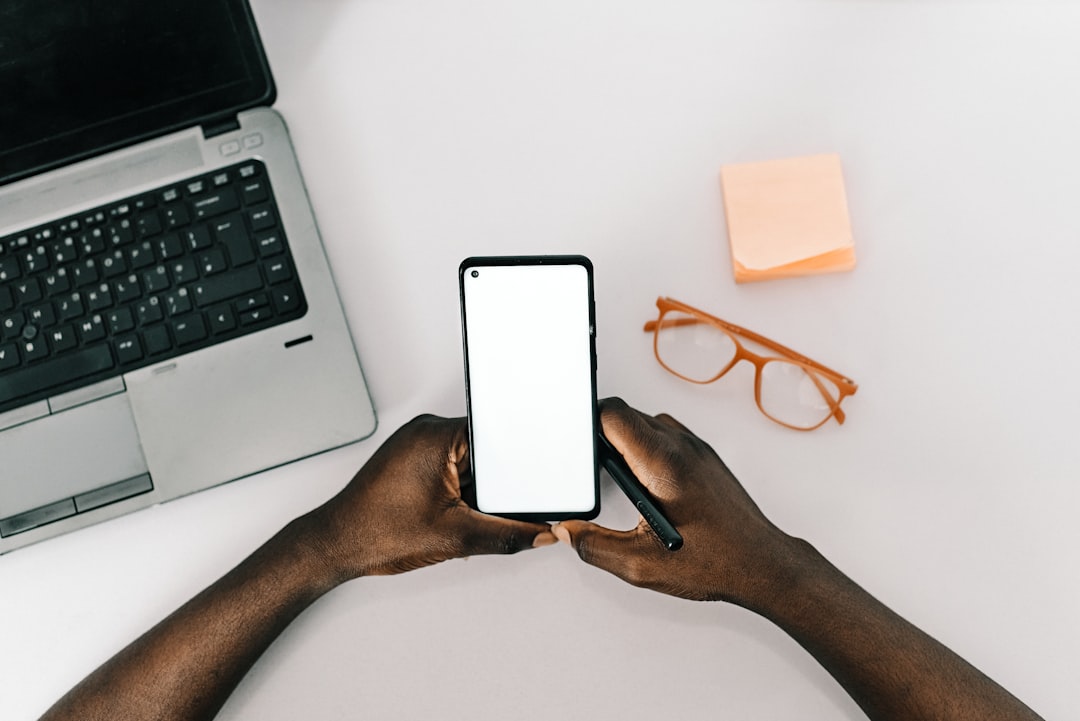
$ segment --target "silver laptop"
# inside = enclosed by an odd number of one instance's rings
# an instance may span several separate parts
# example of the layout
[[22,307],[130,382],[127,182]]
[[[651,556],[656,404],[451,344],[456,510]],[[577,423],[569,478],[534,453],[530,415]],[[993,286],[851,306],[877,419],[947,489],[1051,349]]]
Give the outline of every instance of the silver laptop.
[[375,416],[285,125],[270,107],[276,94],[247,0],[217,0],[161,5],[143,0],[112,0],[107,3],[0,0],[0,553],[361,439],[375,431]]

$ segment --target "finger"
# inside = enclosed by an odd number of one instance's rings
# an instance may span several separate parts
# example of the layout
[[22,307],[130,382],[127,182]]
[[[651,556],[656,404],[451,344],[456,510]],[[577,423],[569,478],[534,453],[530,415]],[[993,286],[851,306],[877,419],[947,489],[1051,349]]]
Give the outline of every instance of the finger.
[[608,572],[633,585],[640,586],[647,585],[649,580],[645,572],[646,565],[645,560],[647,554],[656,547],[648,537],[649,531],[640,526],[628,531],[618,531],[585,521],[570,520],[558,523],[553,528],[553,534],[573,547],[584,562]]
[[624,458],[636,476],[647,485],[652,474],[648,472],[650,462],[661,456],[661,450],[669,445],[669,434],[659,421],[632,408],[619,399],[605,399],[602,404],[601,415],[601,424],[604,435]]
[[473,483],[469,442],[467,425],[462,418],[462,426],[457,429],[450,445],[450,454],[448,460],[455,470],[455,480],[459,489],[464,489]]
[[461,555],[512,554],[525,550],[554,544],[557,540],[548,524],[512,520],[485,514],[459,505],[454,535],[460,540]]
[[692,434],[692,431],[672,416],[666,413],[662,413],[655,416],[656,420],[677,430],[690,434]]
[[628,446],[640,443],[643,438],[649,431],[646,421],[647,417],[628,405],[621,398],[614,397],[605,399],[600,402],[600,417],[603,433],[622,455],[627,456]]

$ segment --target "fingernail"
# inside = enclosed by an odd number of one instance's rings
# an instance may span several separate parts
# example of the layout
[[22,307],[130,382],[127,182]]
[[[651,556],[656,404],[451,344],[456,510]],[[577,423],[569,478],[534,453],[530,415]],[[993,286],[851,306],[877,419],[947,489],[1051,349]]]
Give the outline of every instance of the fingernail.
[[545,531],[538,534],[534,539],[532,546],[536,548],[553,545],[559,541],[550,531]]
[[552,527],[552,532],[557,539],[571,546],[571,537],[567,529],[560,524],[557,524]]

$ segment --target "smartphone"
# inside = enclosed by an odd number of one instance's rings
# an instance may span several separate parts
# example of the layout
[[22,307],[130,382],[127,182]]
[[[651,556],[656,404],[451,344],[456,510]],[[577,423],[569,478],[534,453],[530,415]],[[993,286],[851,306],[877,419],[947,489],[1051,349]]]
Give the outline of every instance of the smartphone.
[[597,458],[598,417],[596,396],[595,317],[592,263],[584,256],[471,257],[460,263],[459,274],[471,464],[477,509],[486,513],[527,520],[591,519],[599,513],[599,478]]

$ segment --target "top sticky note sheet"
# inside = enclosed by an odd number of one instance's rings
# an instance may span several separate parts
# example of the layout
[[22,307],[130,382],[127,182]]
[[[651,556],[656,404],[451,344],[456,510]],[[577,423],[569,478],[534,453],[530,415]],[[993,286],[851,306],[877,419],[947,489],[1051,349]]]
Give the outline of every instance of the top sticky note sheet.
[[840,159],[835,153],[805,157],[726,165],[721,168],[721,184],[735,279],[738,283],[850,270],[855,266],[854,245]]

